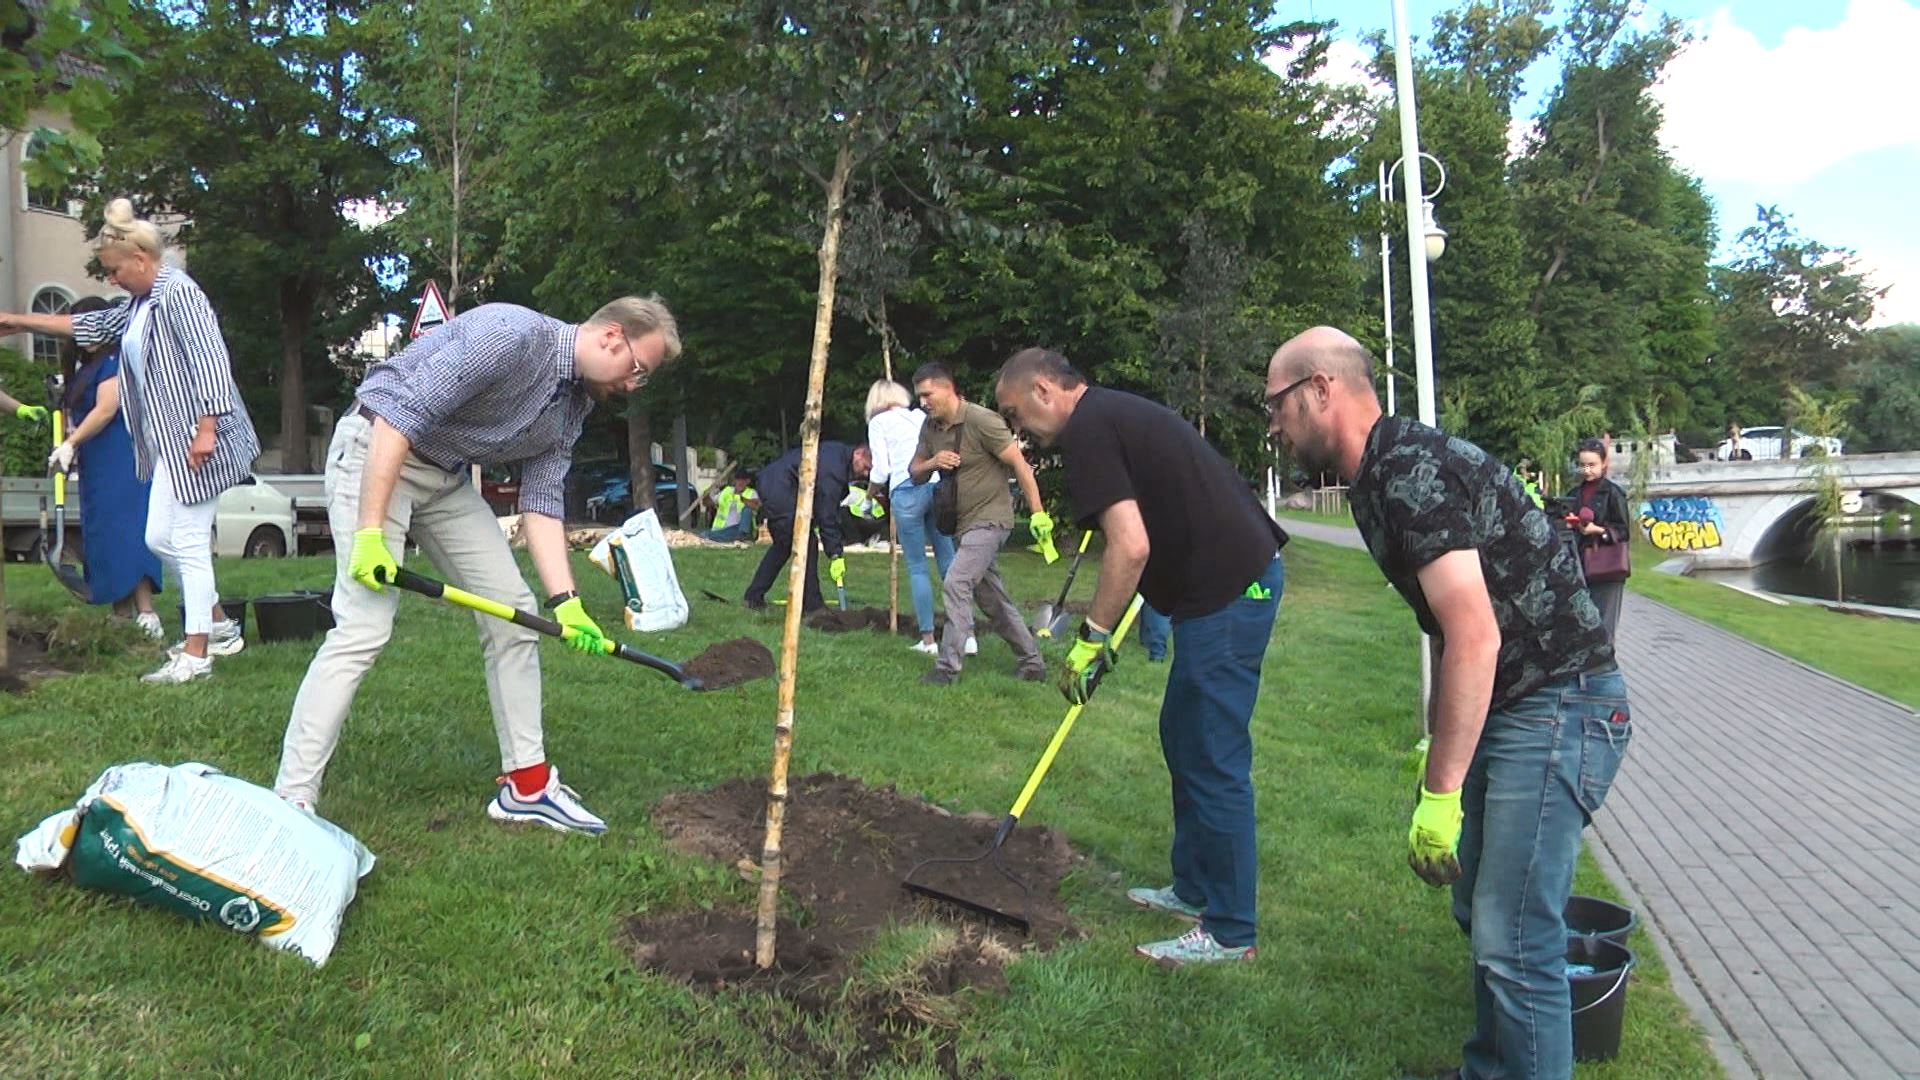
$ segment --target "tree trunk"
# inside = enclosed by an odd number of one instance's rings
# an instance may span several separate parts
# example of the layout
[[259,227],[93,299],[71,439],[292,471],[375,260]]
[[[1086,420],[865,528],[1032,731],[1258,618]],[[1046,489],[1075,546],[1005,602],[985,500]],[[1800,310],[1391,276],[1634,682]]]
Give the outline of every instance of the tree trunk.
[[651,437],[650,414],[646,405],[636,398],[629,408],[627,419],[630,466],[631,501],[635,511],[651,508],[653,504],[654,476],[651,459]]
[[311,324],[313,306],[310,294],[303,283],[289,280],[281,284],[281,444],[282,448],[281,471],[288,474],[305,474],[313,471],[307,437],[307,407],[304,380],[303,349]]
[[756,964],[763,969],[771,968],[775,958],[777,908],[781,870],[781,843],[788,793],[787,777],[792,745],[799,638],[806,576],[816,571],[809,563],[813,503],[820,436],[822,398],[832,326],[839,240],[844,217],[844,199],[852,162],[849,138],[843,135],[828,188],[824,233],[819,253],[819,282],[806,403],[801,425],[802,450],[778,685],[778,700],[756,923]]
[[1150,69],[1147,84],[1148,94],[1157,96],[1161,90],[1169,69],[1167,53],[1171,48],[1180,31],[1186,12],[1185,0],[1171,0],[1168,4],[1168,26],[1166,36],[1161,43],[1160,55],[1156,59]]
[[5,585],[4,560],[0,560],[0,671],[5,671],[10,665],[10,641],[8,636],[10,621]]
[[682,413],[675,417],[672,430],[674,460],[672,464],[676,474],[674,518],[677,527],[685,528],[690,504],[690,491],[694,478],[688,464],[686,416]]
[[1203,343],[1198,358],[1198,432],[1204,439],[1207,432],[1207,349]]

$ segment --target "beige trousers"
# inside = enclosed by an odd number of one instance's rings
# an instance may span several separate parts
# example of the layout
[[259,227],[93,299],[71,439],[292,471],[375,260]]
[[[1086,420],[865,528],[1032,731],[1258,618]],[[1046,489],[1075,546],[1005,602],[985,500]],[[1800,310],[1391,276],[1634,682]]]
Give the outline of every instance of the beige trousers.
[[[350,577],[351,537],[357,528],[362,477],[371,435],[370,420],[356,414],[339,422],[328,455],[325,484],[336,555],[336,576],[332,604],[336,624],[317,652],[296,696],[274,789],[285,798],[316,804],[323,774],[335,748],[359,684],[390,637],[401,595],[396,587],[374,592]],[[526,611],[537,607],[493,513],[472,485],[467,471],[448,472],[410,454],[398,479],[383,528],[390,552],[402,553],[409,535],[448,581],[461,588]],[[541,680],[535,632],[476,612],[490,702],[505,771],[543,762]]]

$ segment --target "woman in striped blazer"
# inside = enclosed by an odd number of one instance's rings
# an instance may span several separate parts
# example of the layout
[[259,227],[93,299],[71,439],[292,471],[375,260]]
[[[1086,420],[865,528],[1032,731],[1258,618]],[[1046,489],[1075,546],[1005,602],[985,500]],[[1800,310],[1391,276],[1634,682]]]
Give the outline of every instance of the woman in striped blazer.
[[163,264],[164,238],[155,224],[135,217],[130,201],[117,198],[108,208],[95,247],[110,282],[131,295],[107,310],[73,315],[0,315],[0,329],[73,337],[81,347],[121,340],[121,411],[133,439],[137,477],[151,483],[146,532],[146,544],[178,576],[185,609],[185,640],[170,655],[166,666],[142,678],[151,683],[182,683],[211,674],[211,656],[229,656],[245,647],[237,625],[220,609],[210,552],[218,495],[248,477],[260,443],[237,389],[216,317],[200,287],[183,272]]

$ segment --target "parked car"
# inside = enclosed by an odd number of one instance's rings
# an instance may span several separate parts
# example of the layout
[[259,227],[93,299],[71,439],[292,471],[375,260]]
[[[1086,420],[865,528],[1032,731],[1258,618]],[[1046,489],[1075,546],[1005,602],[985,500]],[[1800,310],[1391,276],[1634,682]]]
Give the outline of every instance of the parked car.
[[294,529],[297,511],[293,497],[259,477],[250,476],[221,494],[218,500],[212,547],[215,557],[275,558],[287,555],[294,547]]
[[482,471],[482,494],[485,501],[496,516],[507,516],[516,512],[520,488],[520,480],[516,469],[505,466],[489,466]]
[[[1716,460],[1776,460],[1783,457],[1782,446],[1784,428],[1775,425],[1742,429],[1737,447],[1732,437],[1722,440],[1714,454]],[[1814,447],[1823,447],[1828,455],[1838,456],[1844,453],[1842,441],[1836,438],[1818,438],[1794,428],[1791,435],[1791,453],[1785,456],[1796,458],[1806,457]]]
[[[603,460],[575,464],[567,482],[581,494],[586,513],[596,520],[621,520],[633,513],[630,466],[626,462]],[[677,471],[671,466],[656,462],[652,465],[654,478],[654,507],[666,509],[665,516],[670,516],[678,488]]]

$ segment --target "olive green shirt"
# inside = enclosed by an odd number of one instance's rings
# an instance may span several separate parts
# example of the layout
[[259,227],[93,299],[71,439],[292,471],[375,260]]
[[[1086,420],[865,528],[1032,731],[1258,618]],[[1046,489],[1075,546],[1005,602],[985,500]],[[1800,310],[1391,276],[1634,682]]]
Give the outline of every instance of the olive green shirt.
[[921,428],[916,458],[929,459],[941,451],[955,448],[955,432],[959,432],[961,465],[955,474],[943,475],[940,484],[957,483],[958,513],[958,533],[977,525],[990,524],[1011,530],[1014,522],[1009,482],[1014,472],[998,455],[1013,442],[1012,433],[998,414],[977,404],[965,403],[960,419],[953,425],[944,425],[930,416]]

